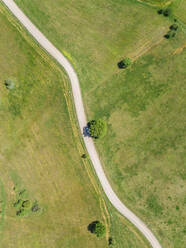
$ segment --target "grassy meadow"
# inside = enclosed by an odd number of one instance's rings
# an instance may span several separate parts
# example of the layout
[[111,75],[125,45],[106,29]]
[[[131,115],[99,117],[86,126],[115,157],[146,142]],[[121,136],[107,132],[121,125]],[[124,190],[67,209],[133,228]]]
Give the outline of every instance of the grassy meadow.
[[[0,110],[0,202],[1,206],[0,229],[1,248],[16,248],[73,247],[106,247],[107,242],[105,238],[99,240],[87,231],[88,224],[97,218],[104,222],[104,214],[100,207],[99,198],[88,178],[81,158],[76,145],[78,137],[73,136],[65,95],[68,91],[66,85],[68,81],[64,73],[60,72],[56,67],[39,48],[33,48],[8,20],[4,14],[0,13],[1,36],[0,41],[0,58],[1,62],[0,75],[0,97],[1,101]],[[26,210],[25,216],[16,216],[18,209],[15,205],[19,199],[28,200],[33,203],[37,201],[40,210],[34,212]],[[4,83],[7,79],[13,83],[13,88],[9,89]]]
[[[141,217],[152,229],[166,247],[180,248],[185,246],[185,219],[186,221],[185,208],[185,154],[184,150],[185,144],[185,110],[186,106],[185,85],[185,51],[181,49],[183,43],[178,41],[171,41],[169,44],[166,40],[162,45],[153,49],[145,56],[141,58],[127,71],[117,75],[114,75],[107,85],[107,88],[99,87],[94,92],[95,97],[91,103],[94,108],[95,113],[94,118],[98,118],[105,114],[105,118],[108,120],[109,128],[108,136],[97,144],[105,168],[114,187],[123,201]],[[100,107],[98,99],[102,99],[103,106]],[[119,93],[115,90],[119,88]],[[112,91],[112,97],[109,96]]]
[[183,22],[185,25],[186,21],[186,14],[185,16],[186,10],[186,5],[184,0],[141,0],[142,3],[148,4],[152,6],[157,7],[160,9],[164,9],[169,8],[172,10],[172,13],[174,17],[179,19],[179,21]]
[[[125,204],[135,212],[153,231],[164,247],[185,248],[185,225],[186,219],[184,187],[185,181],[185,158],[184,154],[185,140],[185,125],[185,47],[186,39],[184,27],[185,22],[184,11],[186,5],[184,1],[172,1],[173,14],[176,16],[179,27],[174,39],[168,40],[164,38],[174,20],[157,14],[157,8],[132,0],[110,0],[92,1],[58,0],[54,1],[50,0],[37,1],[15,0],[24,11],[41,30],[66,56],[71,61],[78,73],[83,93],[84,101],[88,117],[91,119],[103,117],[108,121],[108,136],[96,143],[99,152],[107,174],[113,187]],[[117,63],[125,57],[130,57],[133,61],[133,65],[126,70],[118,70]]]
[[[2,34],[0,38],[0,58],[2,62],[0,70],[1,75],[0,82],[0,138],[1,142],[0,149],[0,230],[1,248],[47,248],[96,247],[105,248],[108,244],[108,237],[112,237],[116,248],[128,247],[149,248],[148,243],[144,239],[130,223],[124,222],[115,210],[102,198],[101,191],[88,161],[82,159],[81,155],[85,152],[80,140],[72,104],[68,79],[64,72],[48,57],[9,13],[0,4],[0,22]],[[101,220],[106,226],[106,237],[98,238],[87,230],[88,225],[95,220]]]

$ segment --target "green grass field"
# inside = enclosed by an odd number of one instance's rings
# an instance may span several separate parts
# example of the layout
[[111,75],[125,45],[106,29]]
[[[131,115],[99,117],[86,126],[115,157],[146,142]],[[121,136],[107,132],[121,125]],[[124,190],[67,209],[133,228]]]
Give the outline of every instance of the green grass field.
[[[44,247],[106,247],[106,239],[97,239],[87,231],[87,227],[90,222],[96,219],[104,220],[99,203],[99,198],[88,178],[76,146],[76,139],[73,135],[69,117],[67,104],[64,95],[68,92],[65,86],[68,81],[65,75],[57,70],[43,52],[34,49],[27,42],[7,20],[5,15],[0,14],[0,23],[2,32],[0,46],[0,58],[2,62],[0,70],[1,74],[0,95],[1,102],[0,111],[0,133],[1,138],[0,153],[1,158],[0,175],[1,180],[0,189],[1,211],[0,220],[1,248]],[[28,199],[33,202],[37,200],[41,210],[35,213],[30,213],[28,217],[19,217],[15,215],[17,210],[13,205],[19,199]],[[5,79],[11,79],[14,84],[14,89],[7,89],[4,84]],[[40,58],[39,51],[44,58]]]
[[[161,240],[165,247],[184,247],[185,241],[185,196],[184,192],[185,186],[185,157],[184,153],[185,141],[185,68],[184,64],[185,58],[185,51],[179,48],[182,44],[181,37],[176,41],[164,42],[159,46],[140,59],[128,70],[112,77],[107,84],[107,88],[99,87],[94,91],[94,97],[90,101],[91,106],[93,106],[94,112],[93,119],[103,115],[107,118],[109,125],[109,132],[107,137],[103,140],[97,143],[105,168],[108,173],[110,180],[123,201],[131,208],[146,222]],[[102,99],[102,107],[97,103]],[[120,92],[116,92],[119,87]],[[109,96],[112,91],[112,97]]]
[[[186,218],[184,189],[185,179],[185,158],[184,154],[185,140],[185,129],[184,125],[185,117],[185,47],[186,37],[183,29],[185,2],[181,1],[172,3],[173,13],[180,24],[176,37],[170,41],[163,38],[174,20],[157,14],[157,9],[139,2],[126,0],[118,1],[111,0],[91,1],[60,0],[54,1],[50,0],[29,2],[25,0],[16,0],[18,4],[33,21],[57,47],[63,51],[73,64],[79,75],[86,109],[89,119],[104,117],[109,123],[108,136],[101,141],[97,142],[97,146],[108,177],[114,188],[125,204],[135,211],[153,231],[164,247],[185,248],[185,226]],[[117,64],[123,57],[130,57],[134,62],[130,68],[124,71],[118,69]],[[168,1],[155,1],[160,3]]]
[[[123,220],[109,204],[105,205],[101,192],[88,161],[81,160],[81,155],[85,152],[81,142],[75,122],[68,80],[65,74],[37,45],[8,12],[0,4],[0,22],[2,34],[0,40],[0,58],[2,62],[0,70],[1,74],[0,83],[0,159],[0,230],[1,248],[48,248],[95,247],[106,248],[109,236],[113,237],[116,248],[129,247],[150,247],[144,239],[131,224]],[[87,231],[87,226],[94,220],[101,220],[106,226],[106,237],[99,239]],[[24,211],[19,211],[24,204]],[[30,207],[34,206],[34,212]]]
[[148,4],[152,6],[157,7],[160,9],[164,9],[169,8],[172,10],[172,15],[176,18],[177,18],[182,22],[185,24],[186,24],[186,14],[185,16],[186,11],[186,7],[185,0],[141,0],[142,3]]

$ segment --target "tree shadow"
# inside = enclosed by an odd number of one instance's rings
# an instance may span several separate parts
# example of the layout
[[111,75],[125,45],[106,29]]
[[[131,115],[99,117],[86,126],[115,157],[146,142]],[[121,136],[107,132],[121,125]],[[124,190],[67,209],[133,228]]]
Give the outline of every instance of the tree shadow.
[[125,68],[124,62],[123,61],[119,61],[121,62],[117,62],[119,63],[117,64],[119,69],[121,69]]
[[109,246],[113,244],[113,239],[114,238],[110,237],[109,236],[108,243]]
[[93,222],[89,224],[87,228],[89,232],[90,231],[92,233],[94,233],[95,228],[97,223],[99,223],[99,221],[93,221]]

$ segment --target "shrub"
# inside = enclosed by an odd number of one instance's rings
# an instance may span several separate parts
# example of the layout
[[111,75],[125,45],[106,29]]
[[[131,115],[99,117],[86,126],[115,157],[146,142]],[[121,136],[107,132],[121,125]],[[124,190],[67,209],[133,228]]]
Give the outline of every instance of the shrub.
[[156,12],[159,14],[163,14],[163,11],[164,10],[160,9]]
[[33,206],[32,207],[32,212],[36,212],[40,210],[39,206],[37,202],[34,202]]
[[7,89],[12,89],[16,86],[15,85],[14,81],[10,79],[6,79],[4,83]]
[[81,157],[84,159],[88,158],[88,155],[87,154],[83,154]]
[[25,210],[23,209],[21,209],[17,211],[16,214],[18,216],[24,216],[25,214]]
[[163,10],[163,15],[166,17],[170,16],[172,14],[172,10],[170,8],[166,8],[168,9]]
[[89,132],[90,136],[97,139],[97,138],[101,138],[105,136],[107,131],[107,125],[105,121],[101,119],[97,119],[99,120],[93,120],[88,123]]
[[31,202],[28,200],[27,200],[23,202],[22,205],[23,208],[30,208],[31,206]]
[[113,242],[114,244],[113,239],[112,237],[111,237],[109,237],[108,242],[109,247],[113,246]]
[[131,59],[127,57],[127,58],[124,59],[118,63],[118,67],[122,69],[124,69],[131,65],[132,63]]
[[169,26],[170,30],[175,30],[175,32],[178,28],[178,25],[174,23],[174,25],[173,23],[170,27]]
[[171,38],[170,37],[170,36],[171,35],[167,34],[163,36],[167,39]]
[[176,32],[172,30],[168,32],[164,37],[167,39],[175,37],[176,33]]
[[20,208],[22,206],[23,202],[23,200],[22,199],[18,199],[14,204],[13,206],[17,208]]
[[102,223],[98,222],[95,226],[95,228],[93,232],[95,234],[96,234],[97,237],[102,237],[105,233],[106,231],[105,227]]
[[88,227],[88,230],[92,233],[94,233],[97,237],[101,237],[105,234],[106,230],[104,225],[100,222],[99,221],[95,221],[91,223],[90,223]]

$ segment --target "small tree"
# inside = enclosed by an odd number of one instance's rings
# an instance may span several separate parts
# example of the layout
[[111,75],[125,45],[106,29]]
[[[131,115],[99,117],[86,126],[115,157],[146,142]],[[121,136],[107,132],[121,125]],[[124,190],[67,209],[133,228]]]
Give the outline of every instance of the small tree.
[[167,34],[163,36],[167,39],[171,38],[170,37],[170,35],[167,33]]
[[25,200],[22,205],[23,208],[30,208],[31,206],[31,202],[29,200]]
[[88,158],[88,155],[86,154],[82,154],[82,156],[80,156],[84,159]]
[[25,210],[26,209],[22,208],[16,212],[16,215],[19,216],[24,216],[25,214]]
[[168,9],[163,10],[163,15],[166,17],[170,16],[172,14],[172,10],[170,8],[166,8]]
[[88,226],[91,226],[90,229],[91,232],[94,233],[97,237],[101,237],[105,235],[106,229],[104,225],[100,222],[98,221],[96,221],[92,223]]
[[100,222],[96,224],[94,232],[95,233],[97,237],[101,237],[104,236],[104,235],[106,231],[106,230],[105,226],[101,223]]
[[167,39],[175,37],[176,33],[176,32],[172,30],[168,32],[164,37]]
[[4,82],[5,85],[7,89],[11,89],[10,90],[14,88],[15,86],[15,85],[14,81],[10,79],[6,79]]
[[110,236],[108,240],[108,244],[110,247],[113,243],[113,238],[111,237]]
[[159,14],[163,14],[163,11],[164,10],[160,9],[156,12]]
[[173,23],[170,27],[169,26],[170,30],[174,30],[177,31],[178,27],[178,25],[174,23],[174,25]]
[[124,59],[118,63],[118,67],[124,69],[131,65],[132,63],[131,59],[127,57],[127,58]]
[[97,139],[97,138],[101,138],[105,136],[107,131],[107,125],[105,121],[101,119],[97,119],[99,120],[93,120],[88,123],[89,132],[90,136]]

